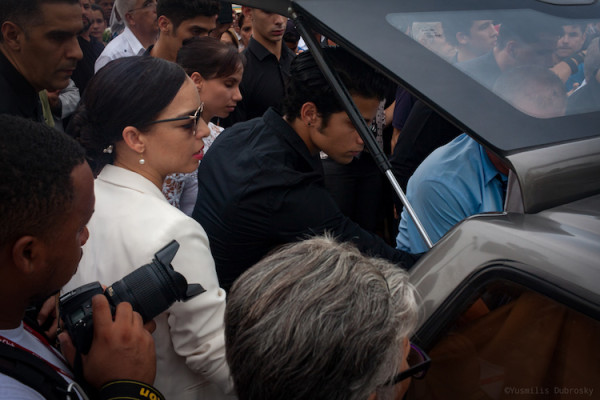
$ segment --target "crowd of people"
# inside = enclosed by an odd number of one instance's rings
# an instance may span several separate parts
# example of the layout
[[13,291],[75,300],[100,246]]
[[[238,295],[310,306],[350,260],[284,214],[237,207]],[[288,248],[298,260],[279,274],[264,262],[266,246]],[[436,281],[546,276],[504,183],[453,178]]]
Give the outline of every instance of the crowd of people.
[[[237,15],[227,1],[203,0],[1,0],[0,5],[0,221],[0,286],[0,359],[10,360],[20,368],[0,368],[0,398],[58,398],[73,390],[99,398],[238,399],[399,399],[407,390],[411,376],[426,369],[428,357],[409,340],[417,323],[417,297],[406,272],[427,250],[410,218],[402,211],[396,245],[377,225],[379,203],[390,196],[362,139],[309,51],[304,51],[293,22],[278,14],[245,6]],[[448,123],[445,119],[342,47],[323,45],[323,53],[348,90],[360,114],[390,156],[394,170],[434,243],[463,218],[477,213],[503,210],[511,183],[509,168],[496,155]],[[598,101],[600,39],[587,40],[587,26],[456,18],[452,21],[416,22],[405,26],[405,33],[473,77],[516,108],[539,119],[555,117]],[[155,253],[173,239],[181,246],[170,264],[190,283],[201,283],[205,293],[183,302],[176,302],[146,325],[127,302],[111,310],[104,295],[93,297],[93,340],[89,353],[79,355],[61,324],[56,296],[95,281],[109,285],[150,261]],[[25,376],[33,369],[42,370],[42,384]]]

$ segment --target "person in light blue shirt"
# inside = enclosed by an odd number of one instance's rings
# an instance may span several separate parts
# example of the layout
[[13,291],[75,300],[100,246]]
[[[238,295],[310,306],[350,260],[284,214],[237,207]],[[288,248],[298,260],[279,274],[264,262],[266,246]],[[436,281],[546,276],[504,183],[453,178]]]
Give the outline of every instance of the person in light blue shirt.
[[[407,190],[407,197],[433,243],[437,242],[444,235],[455,225],[471,215],[487,212],[503,212],[506,195],[508,168],[499,157],[463,133],[448,144],[437,149],[426,158],[408,181]],[[515,68],[504,73],[499,77],[493,89],[496,94],[520,111],[537,118],[550,118],[564,115],[566,104],[566,94],[563,82],[553,73],[544,67],[525,66]],[[407,213],[403,210],[396,240],[398,249],[414,254],[422,253],[428,250],[413,221]]]
[[[437,149],[419,166],[408,182],[407,196],[416,213],[433,243],[437,242],[445,233],[457,223],[471,215],[484,212],[502,211],[503,207],[507,175],[499,172],[486,153],[485,149],[466,134],[462,134],[448,144]],[[415,254],[424,252],[428,250],[425,243],[419,234],[414,223],[405,211],[403,211],[399,227],[399,233],[396,240],[398,249]]]

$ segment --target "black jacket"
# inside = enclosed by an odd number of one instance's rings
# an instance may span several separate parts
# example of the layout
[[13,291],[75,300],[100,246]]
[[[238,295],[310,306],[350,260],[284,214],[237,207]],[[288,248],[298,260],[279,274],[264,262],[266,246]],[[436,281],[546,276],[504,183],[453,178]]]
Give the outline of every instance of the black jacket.
[[377,255],[396,262],[403,262],[406,267],[412,265],[414,257],[389,246],[380,238],[362,229],[355,223],[343,215],[333,199],[324,187],[323,171],[319,155],[311,155],[306,145],[288,123],[273,109],[269,109],[263,117],[240,123],[224,131],[214,142],[201,163],[198,175],[198,196],[193,216],[207,232],[221,287],[228,290],[237,277],[277,246],[326,232],[330,232],[341,241],[352,241],[366,254]]
[[228,127],[238,122],[245,121],[262,116],[270,106],[280,110],[285,94],[285,85],[290,75],[290,67],[295,54],[282,42],[281,58],[279,59],[252,37],[244,53],[246,60],[242,80],[240,84],[242,99],[228,118],[221,120],[221,126]]
[[0,54],[0,114],[8,114],[22,117],[39,122],[44,122],[43,114],[38,93],[30,84],[14,67],[4,55],[1,51]]

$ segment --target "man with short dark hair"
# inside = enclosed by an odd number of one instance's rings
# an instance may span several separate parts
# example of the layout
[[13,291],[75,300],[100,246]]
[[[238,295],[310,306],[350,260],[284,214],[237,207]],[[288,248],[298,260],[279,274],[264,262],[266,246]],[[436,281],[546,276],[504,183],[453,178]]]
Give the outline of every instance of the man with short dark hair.
[[252,36],[252,22],[245,18],[244,13],[238,13],[238,28],[239,32],[238,33],[240,37],[240,47],[243,51],[243,49],[247,48],[249,41]]
[[492,20],[486,19],[481,19],[475,20],[468,16],[464,17],[459,14],[443,21],[444,29],[448,42],[456,47],[457,51],[455,56],[452,62],[462,62],[484,55],[493,49],[497,40],[498,34]]
[[[51,397],[40,395],[50,388],[57,387],[52,393],[56,398],[66,398],[67,385],[75,381],[82,384],[83,379],[74,375],[69,366],[74,360],[75,350],[67,332],[58,335],[64,357],[52,346],[35,321],[23,320],[27,306],[56,294],[75,272],[82,254],[82,247],[89,235],[86,226],[94,210],[93,174],[85,159],[85,152],[73,139],[42,124],[14,116],[0,115],[0,242],[0,367],[0,397],[14,399],[46,399]],[[150,385],[154,380],[156,369],[154,342],[150,333],[144,329],[141,316],[127,303],[117,305],[113,319],[107,298],[99,294],[92,299],[94,337],[88,354],[81,357],[81,365],[84,379],[93,389],[100,389],[98,399],[121,398],[163,398]],[[20,354],[19,361],[13,361],[11,354]],[[26,366],[39,364],[36,369]]]
[[[388,246],[381,238],[362,229],[342,213],[324,185],[323,170],[319,153],[323,151],[336,162],[348,164],[364,149],[364,143],[318,67],[310,52],[305,52],[296,57],[292,63],[284,104],[284,115],[271,108],[262,117],[238,124],[222,133],[211,147],[199,167],[199,190],[193,216],[207,232],[221,287],[227,290],[239,275],[274,248],[282,244],[303,239],[308,236],[329,232],[342,241],[352,241],[365,253],[380,256],[410,266],[414,259]],[[325,48],[325,52],[346,86],[365,121],[372,122],[386,89],[387,79],[342,48]]]
[[147,49],[147,53],[152,56],[164,59],[169,61],[176,62],[177,53],[182,45],[183,41],[194,37],[207,36],[216,27],[216,19],[219,12],[219,2],[215,0],[159,0],[157,5],[158,25],[160,31],[160,35],[156,43]]
[[156,42],[158,33],[157,16],[157,4],[156,0],[117,0],[115,6],[118,13],[125,24],[125,30],[115,38],[111,40],[96,61],[95,66],[95,72],[111,61],[119,58],[140,55],[144,54],[147,48]]
[[79,60],[83,57],[76,37],[82,28],[82,12],[78,0],[1,0],[0,5],[0,113],[5,113],[22,116],[37,121],[44,121],[38,93],[43,90],[55,91],[66,88]]
[[102,9],[104,18],[108,26],[110,23],[111,14],[113,9],[115,0],[95,0],[95,4],[99,5]]
[[285,82],[289,76],[291,62],[295,54],[282,41],[287,22],[287,17],[259,9],[243,6],[242,10],[244,17],[252,22],[252,37],[243,53],[247,59],[240,87],[242,98],[234,111],[227,120],[226,126],[239,122],[262,116],[269,107],[275,107],[280,108],[285,94]]
[[94,66],[97,59],[104,50],[104,45],[95,38],[90,35],[90,30],[92,17],[90,0],[80,0],[80,4],[82,8],[83,29],[78,36],[78,42],[82,51],[83,57],[78,63],[77,67],[73,73],[72,79],[79,90],[79,94],[82,95],[89,81],[94,76]]
[[565,61],[571,69],[571,73],[565,83],[565,87],[567,91],[575,89],[584,81],[584,66],[583,62],[585,55],[582,51],[586,38],[586,24],[577,24],[573,25],[562,25],[562,34],[558,40],[555,55],[555,63]]

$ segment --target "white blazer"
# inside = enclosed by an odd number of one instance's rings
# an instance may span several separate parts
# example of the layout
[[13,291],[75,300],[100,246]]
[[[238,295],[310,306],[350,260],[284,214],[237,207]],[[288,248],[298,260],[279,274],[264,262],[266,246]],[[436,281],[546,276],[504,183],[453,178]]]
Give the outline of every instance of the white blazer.
[[168,399],[217,399],[236,398],[223,394],[233,392],[233,387],[225,357],[224,329],[225,292],[219,287],[206,233],[198,223],[168,203],[161,191],[151,182],[137,173],[111,165],[106,165],[95,181],[95,211],[88,225],[90,236],[83,249],[83,256],[77,272],[65,287],[63,293],[90,282],[98,281],[105,285],[109,285],[141,266],[151,261],[155,253],[174,239],[181,245],[172,263],[174,269],[184,275],[189,283],[200,283],[207,291],[186,302],[176,302],[165,312],[155,318],[157,327],[153,335],[156,343],[157,363],[157,373],[155,385]]

